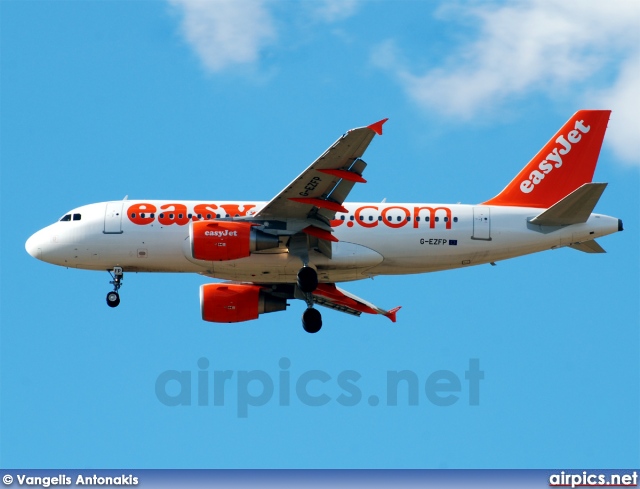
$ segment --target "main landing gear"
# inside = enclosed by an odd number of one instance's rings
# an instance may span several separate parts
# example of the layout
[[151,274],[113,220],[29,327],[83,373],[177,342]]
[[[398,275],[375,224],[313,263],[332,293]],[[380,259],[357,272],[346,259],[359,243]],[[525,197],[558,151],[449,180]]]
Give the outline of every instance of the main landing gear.
[[303,328],[306,332],[311,333],[317,333],[321,329],[322,325],[322,320],[321,313],[316,309],[311,306],[309,306],[305,311],[302,316],[302,320]]
[[299,288],[305,295],[305,300],[307,304],[307,308],[302,316],[302,322],[304,330],[309,333],[316,333],[322,328],[322,320],[321,313],[313,307],[312,293],[318,287],[318,279],[316,270],[311,267],[304,265],[299,271],[297,277],[297,284]]
[[120,300],[118,290],[122,286],[123,274],[123,269],[120,267],[114,267],[113,271],[109,271],[109,272],[113,280],[108,282],[114,286],[114,290],[108,293],[106,297],[106,301],[108,306],[113,308],[118,306],[120,304]]

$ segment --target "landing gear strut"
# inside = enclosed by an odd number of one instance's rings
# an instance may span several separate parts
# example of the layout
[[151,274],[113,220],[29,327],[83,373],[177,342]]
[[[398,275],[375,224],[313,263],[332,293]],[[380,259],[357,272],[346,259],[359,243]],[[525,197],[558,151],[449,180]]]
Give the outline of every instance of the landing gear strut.
[[307,304],[307,308],[303,314],[302,318],[302,322],[304,330],[309,333],[316,333],[321,329],[322,323],[321,313],[317,310],[313,308],[313,298],[312,294],[318,285],[318,279],[316,270],[313,268],[306,265],[299,270],[297,277],[297,284],[299,288],[303,293]]
[[122,286],[123,274],[123,269],[120,267],[114,267],[114,269],[109,272],[113,280],[108,282],[114,286],[114,290],[108,293],[106,297],[106,301],[108,306],[113,308],[119,306],[120,300],[118,290]]

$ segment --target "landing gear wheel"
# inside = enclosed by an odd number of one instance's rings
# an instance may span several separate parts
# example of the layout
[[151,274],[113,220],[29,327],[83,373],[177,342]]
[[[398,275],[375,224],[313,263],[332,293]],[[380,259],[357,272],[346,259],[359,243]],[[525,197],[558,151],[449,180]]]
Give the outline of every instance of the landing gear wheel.
[[297,277],[297,282],[298,286],[302,292],[307,293],[313,292],[317,288],[318,284],[318,279],[316,270],[311,267],[305,266],[299,270]]
[[303,314],[302,319],[303,327],[306,332],[311,333],[317,333],[321,329],[322,325],[322,320],[321,313],[317,309],[313,308],[307,308]]
[[119,294],[117,292],[113,291],[107,294],[106,298],[107,304],[108,306],[113,308],[118,306],[120,302]]
[[122,267],[114,267],[113,270],[108,270],[113,280],[108,282],[114,286],[114,290],[108,293],[106,297],[107,305],[113,308],[118,306],[120,302],[119,294],[118,291],[122,285],[123,275],[123,271]]

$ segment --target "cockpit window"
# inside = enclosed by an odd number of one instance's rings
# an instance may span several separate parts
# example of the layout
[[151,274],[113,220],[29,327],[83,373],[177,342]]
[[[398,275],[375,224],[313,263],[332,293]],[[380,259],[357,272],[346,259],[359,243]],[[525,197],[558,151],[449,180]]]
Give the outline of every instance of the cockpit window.
[[60,219],[60,222],[67,221],[71,221],[71,214],[68,214],[66,215]]
[[75,214],[73,214],[73,221],[77,221],[81,220],[81,214],[77,213]]

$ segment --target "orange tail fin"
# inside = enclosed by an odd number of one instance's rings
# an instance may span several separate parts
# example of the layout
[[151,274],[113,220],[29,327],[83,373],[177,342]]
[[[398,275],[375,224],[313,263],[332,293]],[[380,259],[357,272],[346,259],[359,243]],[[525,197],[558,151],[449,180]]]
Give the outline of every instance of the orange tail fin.
[[582,110],[574,114],[543,148],[497,196],[482,204],[491,205],[548,208],[582,185],[592,181],[593,176],[611,111],[607,110]]

